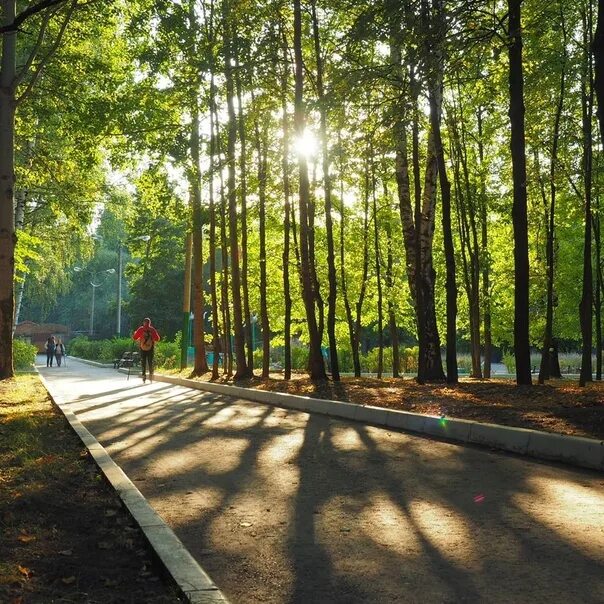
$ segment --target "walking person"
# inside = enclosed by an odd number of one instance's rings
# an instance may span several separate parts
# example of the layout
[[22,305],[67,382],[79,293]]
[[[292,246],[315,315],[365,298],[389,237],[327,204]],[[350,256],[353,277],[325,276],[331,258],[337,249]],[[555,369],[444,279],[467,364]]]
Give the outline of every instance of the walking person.
[[156,329],[151,324],[150,318],[145,318],[142,325],[133,333],[133,340],[139,343],[141,361],[142,375],[143,382],[146,382],[147,370],[151,383],[153,380],[154,367],[153,363],[155,342],[160,341],[160,336]]
[[58,337],[56,342],[55,351],[55,356],[58,368],[59,367],[61,367],[62,361],[65,354],[65,348],[60,337]]
[[45,344],[45,348],[47,357],[47,367],[53,367],[53,360],[55,355],[56,343],[54,336],[50,335]]

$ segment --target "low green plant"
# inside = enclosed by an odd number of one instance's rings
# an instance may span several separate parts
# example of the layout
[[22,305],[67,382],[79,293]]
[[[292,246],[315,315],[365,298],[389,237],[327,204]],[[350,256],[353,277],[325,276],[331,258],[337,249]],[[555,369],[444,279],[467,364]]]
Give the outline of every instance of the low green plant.
[[408,347],[401,349],[400,353],[401,361],[401,368],[404,373],[416,373],[418,369],[419,346],[415,346],[413,347]]
[[457,368],[462,372],[467,373],[471,373],[472,369],[472,359],[471,355],[467,354],[457,354]]
[[292,355],[292,367],[293,369],[305,371],[308,365],[309,349],[305,346],[294,346],[291,351]]
[[26,370],[32,367],[35,363],[37,352],[36,346],[17,338],[13,340],[13,358],[14,368],[17,370]]

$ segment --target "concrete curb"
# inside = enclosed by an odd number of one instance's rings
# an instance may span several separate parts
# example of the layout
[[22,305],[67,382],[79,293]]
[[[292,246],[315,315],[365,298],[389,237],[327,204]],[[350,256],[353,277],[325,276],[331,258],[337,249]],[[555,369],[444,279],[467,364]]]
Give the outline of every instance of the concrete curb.
[[557,461],[589,469],[604,470],[604,441],[580,437],[562,435],[533,430],[445,417],[429,416],[408,412],[344,402],[259,390],[156,374],[154,380],[291,409],[320,414],[424,434],[453,441],[490,447],[549,461]]
[[171,529],[167,526],[124,472],[112,459],[105,449],[77,418],[75,414],[64,406],[62,401],[55,399],[51,393],[48,383],[42,375],[38,373],[39,377],[53,402],[63,414],[90,454],[92,458],[107,480],[115,490],[136,524],[140,529],[162,565],[186,600],[193,604],[228,604],[228,600],[213,582],[209,576],[191,555]]

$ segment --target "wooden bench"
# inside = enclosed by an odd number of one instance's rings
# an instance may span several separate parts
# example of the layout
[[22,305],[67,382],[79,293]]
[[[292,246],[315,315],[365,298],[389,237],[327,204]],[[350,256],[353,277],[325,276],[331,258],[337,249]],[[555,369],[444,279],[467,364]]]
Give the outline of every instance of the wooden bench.
[[135,366],[140,365],[140,356],[139,352],[134,351],[132,352],[124,352],[120,359],[114,359],[113,364],[114,368],[117,369],[124,367],[131,367]]

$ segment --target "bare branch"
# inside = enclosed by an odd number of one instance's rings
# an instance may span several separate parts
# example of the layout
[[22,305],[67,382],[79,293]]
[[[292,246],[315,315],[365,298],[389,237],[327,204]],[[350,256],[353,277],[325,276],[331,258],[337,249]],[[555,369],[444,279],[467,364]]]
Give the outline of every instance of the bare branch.
[[17,31],[23,22],[27,20],[30,17],[46,9],[66,2],[68,0],[41,0],[41,1],[18,14],[13,22],[10,24],[0,27],[0,34],[8,33]]
[[67,27],[71,19],[73,13],[78,4],[78,0],[74,0],[66,14],[60,29],[54,42],[42,58],[37,65],[32,77],[25,90],[16,100],[17,104],[21,103],[30,93],[47,63],[57,50],[63,39]]

